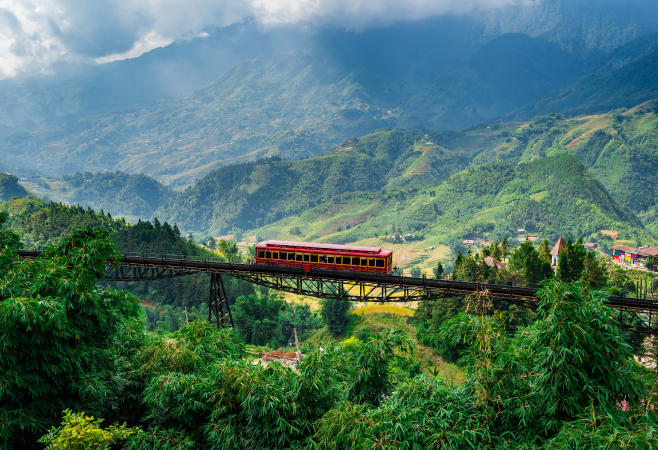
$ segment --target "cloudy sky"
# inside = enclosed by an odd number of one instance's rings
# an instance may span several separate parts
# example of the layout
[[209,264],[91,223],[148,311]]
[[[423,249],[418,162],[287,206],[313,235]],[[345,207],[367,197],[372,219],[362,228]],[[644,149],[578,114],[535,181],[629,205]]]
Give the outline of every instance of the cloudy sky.
[[512,3],[530,3],[542,0],[0,0],[0,79],[23,73],[47,72],[51,63],[57,60],[93,61],[100,63],[137,56],[156,47],[165,45],[175,40],[193,37],[210,28],[226,26],[246,18],[253,18],[264,27],[303,22],[320,26],[328,24],[358,30],[402,20],[410,20],[449,13],[462,13],[481,8],[493,8]]

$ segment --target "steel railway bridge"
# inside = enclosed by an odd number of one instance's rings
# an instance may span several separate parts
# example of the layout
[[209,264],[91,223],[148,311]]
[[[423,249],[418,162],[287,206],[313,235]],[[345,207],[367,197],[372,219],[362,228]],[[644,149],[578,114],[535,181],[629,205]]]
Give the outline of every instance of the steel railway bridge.
[[[501,284],[457,281],[448,279],[432,279],[349,271],[274,265],[234,263],[207,259],[192,259],[175,255],[123,254],[117,268],[113,265],[106,266],[106,281],[130,281],[164,279],[204,272],[211,274],[210,292],[208,300],[209,320],[218,327],[233,327],[233,320],[221,275],[230,276],[272,289],[319,298],[364,302],[403,302],[423,300],[436,300],[450,296],[463,295],[486,291],[490,296],[504,298],[509,302],[531,308],[537,305],[536,288],[515,285],[509,282]],[[658,325],[656,318],[658,311],[658,296],[654,297],[653,291],[647,288],[637,290],[633,297],[609,297],[607,304],[619,313],[617,318],[623,327],[633,332],[647,334],[658,334]],[[42,252],[37,250],[19,250],[19,257],[36,259]]]

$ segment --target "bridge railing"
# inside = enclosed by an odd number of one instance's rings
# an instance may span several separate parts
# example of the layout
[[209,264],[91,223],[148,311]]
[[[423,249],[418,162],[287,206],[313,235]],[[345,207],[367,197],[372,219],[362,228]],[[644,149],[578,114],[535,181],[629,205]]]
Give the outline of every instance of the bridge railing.
[[204,262],[202,261],[223,262],[230,262],[225,258],[218,255],[216,256],[209,256],[205,255],[201,256],[193,255],[186,255],[153,253],[137,252],[125,252],[120,254],[127,258],[136,258],[163,259]]

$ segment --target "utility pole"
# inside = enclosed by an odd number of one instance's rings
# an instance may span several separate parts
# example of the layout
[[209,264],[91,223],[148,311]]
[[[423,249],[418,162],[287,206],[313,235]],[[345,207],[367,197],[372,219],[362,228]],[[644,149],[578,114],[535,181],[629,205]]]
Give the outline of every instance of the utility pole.
[[294,332],[296,349],[296,356],[298,364],[301,363],[301,351],[300,353],[298,338],[296,328],[294,328]]

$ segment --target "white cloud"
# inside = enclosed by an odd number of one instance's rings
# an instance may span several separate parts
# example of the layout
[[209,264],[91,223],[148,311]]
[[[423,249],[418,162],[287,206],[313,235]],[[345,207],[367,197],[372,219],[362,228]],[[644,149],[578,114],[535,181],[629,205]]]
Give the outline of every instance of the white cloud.
[[357,30],[403,20],[410,20],[449,13],[461,13],[480,8],[491,8],[513,3],[532,2],[536,0],[0,0],[0,78],[10,77],[22,72],[46,71],[51,63],[66,54],[92,59],[100,63],[134,57],[180,38],[196,36],[210,28],[226,26],[247,18],[254,18],[263,25],[303,22],[309,22],[321,25],[329,24]]
[[302,21],[308,21],[321,24],[331,24],[355,30],[361,30],[368,27],[388,24],[399,21],[414,20],[451,13],[458,14],[470,12],[478,9],[493,8],[514,4],[534,3],[540,0],[380,0],[376,1],[366,0],[253,0],[253,5],[256,17],[263,23],[286,23]]
[[160,35],[155,31],[151,31],[132,45],[134,46],[128,51],[99,57],[93,59],[96,63],[101,64],[114,61],[137,57],[144,53],[156,48],[166,46],[175,40],[172,38],[167,38]]

